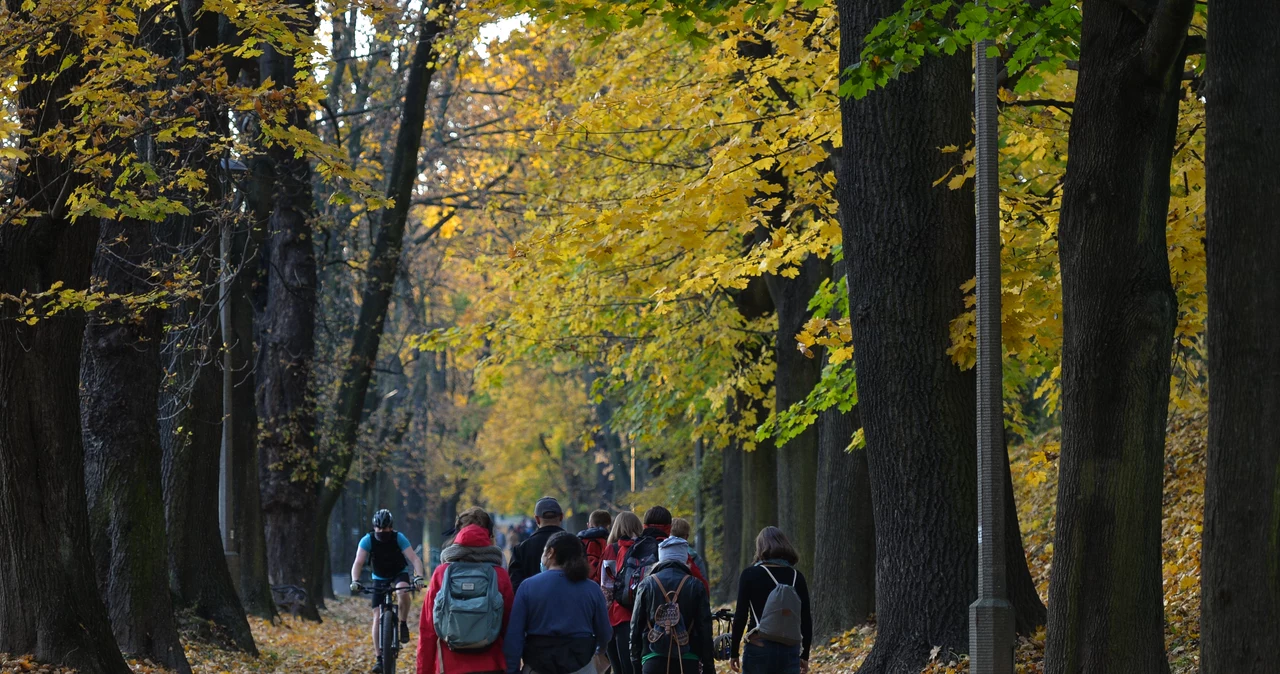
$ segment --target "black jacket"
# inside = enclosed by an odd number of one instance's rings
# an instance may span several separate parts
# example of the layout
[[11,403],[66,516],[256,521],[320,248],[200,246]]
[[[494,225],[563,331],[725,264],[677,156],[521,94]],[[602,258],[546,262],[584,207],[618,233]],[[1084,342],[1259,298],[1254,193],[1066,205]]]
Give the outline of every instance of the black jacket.
[[551,536],[564,530],[558,526],[551,525],[539,528],[527,539],[513,549],[508,571],[512,585],[513,592],[518,591],[520,583],[524,580],[541,572],[540,562],[547,542]]
[[769,596],[776,586],[770,572],[782,583],[793,583],[801,601],[801,625],[803,641],[800,659],[809,660],[812,635],[812,620],[809,594],[805,577],[797,570],[791,567],[769,564],[768,572],[759,565],[748,566],[740,576],[737,602],[732,627],[732,657],[738,657],[742,638],[746,630],[755,625],[755,618],[752,613],[759,615],[763,613]]
[[648,651],[648,642],[646,634],[658,606],[665,601],[653,576],[657,576],[667,591],[674,591],[685,577],[689,578],[680,591],[677,600],[689,638],[690,651],[697,656],[702,665],[702,674],[713,674],[715,670],[712,617],[707,590],[686,565],[671,560],[654,565],[650,575],[639,585],[630,626],[630,652],[634,672],[642,672],[642,658]]

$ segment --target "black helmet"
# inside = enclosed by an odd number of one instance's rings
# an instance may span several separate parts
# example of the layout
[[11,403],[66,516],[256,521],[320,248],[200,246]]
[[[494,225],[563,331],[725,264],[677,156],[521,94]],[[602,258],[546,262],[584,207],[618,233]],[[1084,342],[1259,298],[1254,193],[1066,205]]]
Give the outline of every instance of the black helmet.
[[393,518],[391,512],[386,509],[381,509],[375,513],[372,519],[373,528],[391,528],[393,525]]

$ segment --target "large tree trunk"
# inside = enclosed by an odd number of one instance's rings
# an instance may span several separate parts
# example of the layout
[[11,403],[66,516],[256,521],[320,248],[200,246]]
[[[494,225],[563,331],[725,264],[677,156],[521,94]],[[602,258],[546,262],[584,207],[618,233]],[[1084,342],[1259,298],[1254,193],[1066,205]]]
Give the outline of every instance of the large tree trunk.
[[[296,156],[293,148],[274,144],[266,153],[274,177],[266,240],[259,253],[265,274],[265,301],[257,317],[256,399],[260,429],[259,437],[261,501],[269,578],[272,585],[291,585],[306,589],[321,564],[313,564],[316,514],[315,438],[316,418],[311,389],[312,362],[315,352],[315,323],[317,274],[312,231],[313,202],[311,169],[306,155]],[[258,63],[260,81],[272,80],[278,89],[292,91],[308,73],[299,73],[294,57],[266,45]],[[300,106],[289,109],[288,124],[301,129],[309,129],[309,111]],[[294,30],[314,30],[314,8],[310,0],[297,0],[294,4],[305,11],[309,25],[293,26]],[[311,594],[301,616],[308,619],[320,620]]]
[[1209,418],[1202,575],[1201,665],[1202,674],[1257,674],[1280,672],[1280,652],[1273,643],[1280,632],[1280,280],[1275,271],[1280,255],[1280,165],[1280,94],[1275,85],[1280,79],[1280,4],[1265,0],[1224,2],[1213,0],[1209,27],[1206,120]]
[[[234,512],[235,530],[239,545],[239,595],[245,611],[268,620],[278,615],[270,587],[261,503],[257,413],[255,399],[253,306],[250,300],[254,278],[243,268],[232,283],[229,295],[232,339],[229,344],[231,373],[231,423],[232,465],[235,471],[233,492],[235,496]],[[232,258],[233,265],[239,267],[249,258],[246,237],[238,237],[233,250],[246,253]]]
[[1146,21],[1124,3],[1089,0],[1084,5],[1079,76],[1070,134],[1059,236],[1063,292],[1062,443],[1046,660],[1047,673],[1091,673],[1162,674],[1169,670],[1165,656],[1161,559],[1161,515],[1163,456],[1176,302],[1171,285],[1165,236],[1170,186],[1170,169],[1179,102],[1183,39],[1192,13],[1192,0],[1141,3],[1154,10]]
[[[385,211],[377,233],[362,294],[362,302],[350,353],[343,369],[337,397],[331,440],[339,459],[324,487],[320,490],[317,516],[312,524],[317,541],[327,536],[329,516],[347,480],[374,366],[376,362],[400,260],[407,220],[418,173],[418,157],[425,120],[425,108],[432,80],[440,59],[438,45],[451,17],[452,0],[435,0],[424,5],[417,25],[418,37],[408,74],[399,128],[387,182],[386,196],[394,201],[393,207]],[[316,555],[312,560],[313,577],[319,573],[327,545],[316,545]]]
[[[84,459],[78,400],[79,363],[85,323],[82,314],[72,311],[28,325],[12,317],[19,309],[11,299],[0,300],[0,579],[0,652],[31,653],[39,660],[77,669],[84,674],[126,674],[130,671],[120,654],[94,577],[85,494]],[[98,233],[96,220],[69,221],[65,216],[65,198],[81,178],[70,170],[70,160],[42,155],[28,147],[33,155],[5,188],[21,205],[6,199],[4,209],[29,209],[39,213],[22,223],[0,223],[0,295],[13,297],[48,290],[55,282],[74,290],[86,290]],[[79,53],[79,43],[63,32],[49,41],[63,48],[30,56],[22,75],[18,103],[33,114],[22,116],[26,130],[36,137],[61,124],[73,125],[76,112],[65,99],[84,72],[79,62],[60,69],[62,58]],[[6,10],[18,17],[31,18],[19,0],[6,0]]]
[[[179,606],[191,608],[197,616],[211,621],[224,631],[237,648],[256,655],[257,650],[227,566],[217,512],[222,411],[221,372],[216,366],[216,330],[209,321],[199,322],[178,331],[167,348],[171,358],[160,403],[161,442],[164,448],[163,473],[165,508],[169,531],[170,587]],[[182,325],[193,317],[212,314],[198,306],[182,306],[171,312],[171,324]]]
[[[798,276],[789,279],[776,274],[765,277],[779,319],[774,346],[776,367],[775,380],[775,411],[780,412],[805,399],[821,378],[821,361],[807,356],[797,348],[796,336],[811,317],[808,304],[822,281],[830,275],[830,264],[811,254],[800,267]],[[812,577],[815,556],[816,486],[818,479],[818,429],[812,425],[776,450],[777,490],[777,524],[790,538],[800,557],[799,567],[806,576]]]
[[[843,146],[836,192],[842,215],[861,416],[866,439],[876,535],[876,604],[879,635],[860,672],[917,672],[933,647],[958,653],[968,651],[968,606],[976,597],[976,380],[972,371],[963,373],[947,356],[950,322],[964,310],[960,286],[973,276],[975,255],[974,204],[971,188],[953,190],[933,183],[955,165],[956,157],[938,149],[972,142],[969,54],[932,59],[860,100],[841,100]],[[841,28],[841,69],[856,63],[866,35],[882,17],[901,8],[896,0],[844,1],[838,3]],[[1033,585],[1010,583],[1010,601],[1038,602]],[[1020,554],[1008,558],[1011,582],[1027,560]]]
[[817,423],[819,454],[817,493],[817,525],[813,585],[823,590],[814,596],[813,616],[815,641],[827,639],[865,621],[875,610],[875,527],[872,509],[871,486],[865,449],[845,451],[860,423],[857,407],[845,413],[833,406],[820,414]]
[[744,455],[738,441],[732,441],[722,451],[721,501],[722,513],[721,521],[722,525],[718,548],[721,554],[721,578],[716,590],[716,600],[722,603],[732,601],[737,595],[738,580],[742,569],[742,540],[743,523],[742,516],[743,508],[742,479]]
[[[146,658],[180,672],[190,672],[175,625],[168,585],[168,559],[161,471],[162,452],[156,417],[162,370],[160,360],[161,320],[155,308],[133,316],[133,310],[107,303],[97,310],[86,327],[80,373],[86,484],[93,548],[101,588],[119,648],[131,657]],[[140,295],[152,290],[147,267],[157,257],[149,223],[133,220],[118,221],[102,220],[100,241],[93,267],[95,289],[111,294]]]

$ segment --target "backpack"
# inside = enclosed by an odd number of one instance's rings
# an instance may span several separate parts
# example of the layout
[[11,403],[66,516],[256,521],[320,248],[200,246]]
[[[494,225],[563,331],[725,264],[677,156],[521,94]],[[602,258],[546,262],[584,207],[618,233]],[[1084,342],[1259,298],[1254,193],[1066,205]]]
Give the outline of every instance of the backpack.
[[616,573],[612,595],[616,603],[629,610],[634,607],[636,591],[640,583],[648,574],[649,569],[658,562],[658,541],[652,537],[642,536],[636,540],[628,550]]
[[799,572],[792,569],[795,576],[791,585],[780,584],[768,567],[760,563],[759,566],[766,571],[775,584],[775,588],[768,595],[762,615],[757,616],[752,607],[752,614],[755,620],[756,626],[747,637],[758,636],[766,640],[789,646],[800,645],[803,641],[801,622],[801,600],[794,586]]
[[435,599],[433,610],[434,625],[439,639],[452,651],[480,651],[492,646],[500,637],[505,608],[495,569],[491,564],[454,562],[447,565],[440,589]]
[[684,575],[674,592],[667,591],[658,576],[652,576],[663,599],[655,608],[647,635],[650,651],[669,660],[680,659],[689,649],[690,638],[683,620],[683,616],[678,603],[680,593],[691,575]]

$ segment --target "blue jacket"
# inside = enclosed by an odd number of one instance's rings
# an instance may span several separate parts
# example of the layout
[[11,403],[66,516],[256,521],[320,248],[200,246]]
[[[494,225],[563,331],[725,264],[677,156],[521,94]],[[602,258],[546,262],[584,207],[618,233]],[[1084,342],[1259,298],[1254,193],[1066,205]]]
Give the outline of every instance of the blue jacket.
[[610,641],[612,633],[603,592],[599,585],[588,580],[570,582],[562,570],[554,569],[528,578],[518,588],[504,641],[504,648],[508,672],[517,672],[529,637],[545,637],[593,639],[597,650],[603,650]]

